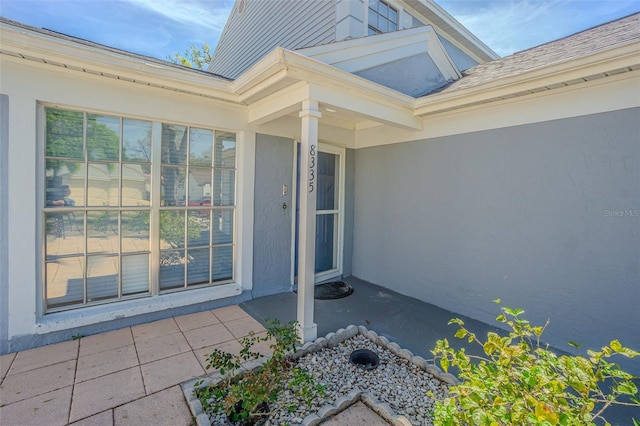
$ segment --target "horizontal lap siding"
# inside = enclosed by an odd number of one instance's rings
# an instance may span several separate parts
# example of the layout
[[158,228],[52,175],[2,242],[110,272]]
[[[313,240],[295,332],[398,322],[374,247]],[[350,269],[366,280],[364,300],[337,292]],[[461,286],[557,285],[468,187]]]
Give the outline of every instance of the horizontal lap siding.
[[247,0],[244,13],[239,15],[234,8],[216,49],[209,71],[231,78],[236,78],[278,46],[291,49],[307,47],[328,43],[335,40],[335,24],[336,8],[334,0],[316,0],[312,1],[290,0],[275,1]]

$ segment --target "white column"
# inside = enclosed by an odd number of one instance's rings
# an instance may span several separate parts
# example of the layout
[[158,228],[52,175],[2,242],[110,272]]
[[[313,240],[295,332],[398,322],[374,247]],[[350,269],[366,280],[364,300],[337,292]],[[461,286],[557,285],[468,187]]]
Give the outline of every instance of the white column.
[[317,326],[314,322],[314,292],[315,258],[316,212],[317,182],[318,130],[318,120],[321,116],[317,101],[306,100],[302,104],[302,110],[299,115],[301,119],[300,192],[298,267],[298,286],[297,319],[299,326],[300,336],[303,342],[315,340],[317,336]]

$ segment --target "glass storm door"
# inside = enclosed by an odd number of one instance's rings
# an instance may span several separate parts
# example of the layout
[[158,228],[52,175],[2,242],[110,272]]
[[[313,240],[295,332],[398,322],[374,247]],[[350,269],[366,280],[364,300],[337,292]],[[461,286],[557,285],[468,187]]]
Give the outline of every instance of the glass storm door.
[[[342,275],[342,248],[344,189],[344,149],[320,144],[318,155],[317,174],[316,238],[315,253],[315,274],[316,283]],[[296,193],[296,209],[294,255],[294,281],[297,276],[298,268],[299,199],[300,155],[300,143],[296,146],[296,168],[297,172]]]

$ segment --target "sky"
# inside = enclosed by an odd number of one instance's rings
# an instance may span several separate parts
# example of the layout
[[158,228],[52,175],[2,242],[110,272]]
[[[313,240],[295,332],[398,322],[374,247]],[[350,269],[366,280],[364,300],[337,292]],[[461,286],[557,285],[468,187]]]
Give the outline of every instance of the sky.
[[[233,4],[234,0],[0,0],[0,16],[34,26],[48,29],[120,49],[161,59],[165,59],[174,52],[183,52],[191,45],[206,42],[214,47],[222,31]],[[640,0],[437,0],[435,1],[498,54],[504,56],[563,37],[594,26],[640,11]],[[279,0],[259,0],[264,1],[283,1]]]

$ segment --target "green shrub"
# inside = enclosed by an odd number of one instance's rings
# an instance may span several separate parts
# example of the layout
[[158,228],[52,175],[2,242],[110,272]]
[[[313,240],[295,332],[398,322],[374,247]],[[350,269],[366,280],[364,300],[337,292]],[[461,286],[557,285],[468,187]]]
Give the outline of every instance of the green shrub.
[[[207,357],[207,369],[219,370],[224,379],[221,383],[201,388],[197,391],[197,396],[205,409],[215,412],[224,412],[232,421],[244,424],[253,424],[284,408],[294,411],[298,405],[286,407],[279,397],[286,388],[300,400],[309,406],[314,397],[324,395],[324,387],[315,383],[313,376],[303,369],[297,367],[291,356],[296,350],[299,339],[295,320],[283,326],[277,321],[267,321],[269,326],[265,336],[255,336],[253,333],[241,340],[242,349],[238,355],[232,354],[216,349]],[[272,353],[259,369],[242,373],[242,364],[254,360],[261,359],[263,355],[252,350],[256,343],[271,341],[269,346]]]
[[[484,342],[480,340],[464,326],[464,321],[454,318],[448,323],[459,325],[455,337],[479,344],[486,356],[469,356],[463,348],[457,351],[451,348],[447,339],[439,340],[432,352],[445,372],[452,366],[458,369],[461,383],[450,388],[448,397],[436,402],[433,413],[436,425],[594,425],[596,420],[608,425],[603,415],[604,411],[614,404],[640,407],[637,388],[633,381],[636,377],[620,369],[618,365],[607,361],[612,355],[619,355],[629,358],[636,358],[640,353],[621,345],[618,340],[613,340],[599,351],[587,351],[588,358],[581,356],[562,355],[558,356],[540,343],[540,338],[549,321],[543,326],[533,326],[526,320],[519,317],[525,311],[500,306],[502,312],[496,319],[510,328],[507,337],[490,332]],[[635,419],[633,424],[640,425]]]

